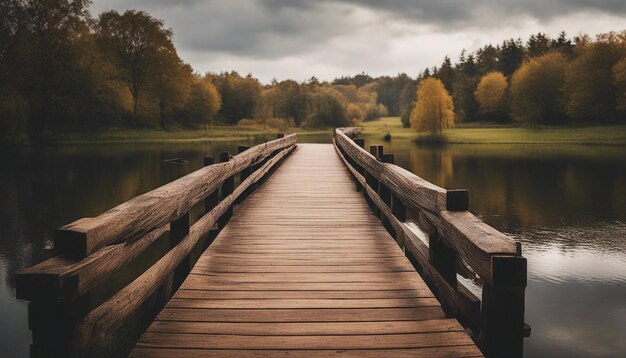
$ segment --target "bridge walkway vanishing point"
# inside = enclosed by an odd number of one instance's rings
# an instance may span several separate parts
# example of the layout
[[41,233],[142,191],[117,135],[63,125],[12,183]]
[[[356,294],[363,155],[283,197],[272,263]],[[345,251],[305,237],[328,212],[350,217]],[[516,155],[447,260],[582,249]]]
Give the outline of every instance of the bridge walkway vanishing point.
[[183,284],[139,341],[131,353],[131,357],[264,356],[327,356],[333,354],[353,356],[470,357],[483,356],[462,326],[454,318],[446,318],[439,302],[360,194],[332,144],[299,144],[297,148],[265,183],[244,201],[210,247],[204,252]]

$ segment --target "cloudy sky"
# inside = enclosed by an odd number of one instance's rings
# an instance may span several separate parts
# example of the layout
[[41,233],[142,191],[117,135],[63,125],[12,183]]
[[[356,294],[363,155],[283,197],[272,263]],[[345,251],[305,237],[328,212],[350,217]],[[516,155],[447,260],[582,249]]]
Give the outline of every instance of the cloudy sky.
[[174,40],[181,57],[199,72],[235,70],[243,74],[251,73],[265,83],[275,78],[279,80],[290,78],[301,81],[314,75],[323,80],[329,80],[342,75],[353,75],[363,71],[373,76],[392,75],[403,72],[415,77],[423,68],[439,64],[446,54],[455,60],[463,48],[472,51],[488,43],[498,43],[510,37],[527,39],[530,34],[542,31],[554,37],[563,29],[571,36],[582,33],[595,34],[608,31],[626,29],[626,1],[622,0],[317,0],[110,0],[94,0],[92,11],[94,15],[109,9],[119,10],[135,9],[148,11],[152,16],[163,19],[174,32]]

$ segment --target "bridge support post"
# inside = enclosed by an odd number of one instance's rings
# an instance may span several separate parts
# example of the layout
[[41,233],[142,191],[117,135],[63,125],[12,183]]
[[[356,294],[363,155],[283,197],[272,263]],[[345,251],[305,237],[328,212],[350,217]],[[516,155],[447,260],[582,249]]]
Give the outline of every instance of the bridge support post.
[[[219,196],[219,190],[217,189],[211,193],[205,198],[204,203],[204,210],[205,214],[211,211],[218,204]],[[213,229],[209,231],[208,236],[204,242],[203,249],[206,249],[213,241],[217,236],[218,232],[216,224]],[[214,165],[215,159],[211,156],[204,157],[204,166]]]
[[442,239],[437,232],[435,232],[429,236],[429,247],[430,261],[445,281],[449,283],[451,287],[457,287],[456,269],[458,256],[455,251],[444,243]]
[[[170,223],[170,248],[174,248],[189,232],[190,224],[190,219],[189,212],[187,212],[178,219]],[[175,270],[173,276],[173,286],[172,293],[176,291],[180,286],[191,270],[191,258],[188,254],[181,262]]]
[[395,195],[392,194],[392,202],[391,209],[393,214],[399,221],[404,222],[406,221],[406,208],[404,204],[401,200],[400,198]]
[[[234,189],[234,182],[235,176],[230,176],[232,177],[227,178],[222,185],[221,190],[221,196],[222,200],[229,195],[233,193]],[[226,212],[225,214],[221,216],[218,220],[219,230],[221,230],[231,218],[233,213],[232,205]],[[222,152],[220,155],[220,162],[228,162],[230,159],[230,154],[227,152]]]
[[[240,172],[240,182],[242,182],[247,178],[249,177],[253,170],[252,167],[247,167]],[[245,198],[249,196],[252,191],[256,189],[254,185],[247,189],[246,189],[244,193],[237,199],[236,203],[241,203]],[[242,146],[238,146],[238,154],[242,153],[249,149],[249,148],[250,147],[241,145]]]
[[[365,146],[365,140],[362,138],[354,138],[353,140],[359,147],[364,148]],[[354,161],[353,165],[357,170],[360,173],[365,177],[365,173],[362,167],[355,162]],[[358,192],[362,192],[363,188],[361,184],[357,179],[356,182],[356,191]],[[349,160],[351,160],[352,159],[348,156],[345,157],[350,158]]]
[[492,256],[492,283],[485,282],[483,286],[482,301],[482,323],[480,339],[483,350],[488,357],[523,357],[523,339],[525,335],[524,311],[525,299],[525,289],[527,282],[527,263],[525,258],[521,256]]
[[[368,173],[366,173],[366,182],[376,193],[380,193],[379,185],[379,181],[375,177]],[[370,198],[366,197],[367,202],[374,212],[376,216],[380,216],[380,211]],[[378,146],[370,146],[370,152],[374,157],[378,159]]]
[[[390,210],[392,207],[392,193],[387,186],[382,183],[379,183],[379,195],[381,199]],[[379,215],[381,221],[387,230],[391,233],[394,238],[397,234],[386,217],[381,211]],[[395,158],[393,154],[382,154],[379,152],[380,160],[384,163],[394,164]],[[379,150],[383,147],[379,146]]]

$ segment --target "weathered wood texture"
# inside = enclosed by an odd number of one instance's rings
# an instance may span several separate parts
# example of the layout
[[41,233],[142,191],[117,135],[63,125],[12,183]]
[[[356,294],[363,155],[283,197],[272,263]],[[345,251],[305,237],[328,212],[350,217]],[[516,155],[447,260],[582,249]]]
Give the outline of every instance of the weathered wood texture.
[[[351,139],[355,134],[354,128],[340,128],[335,131],[334,141],[337,152],[375,212],[380,213],[382,221],[399,243],[404,245],[406,255],[435,291],[446,307],[456,315],[480,337],[481,347],[489,356],[522,356],[524,325],[524,289],[526,285],[526,260],[521,254],[520,246],[510,238],[484,223],[468,211],[469,197],[467,190],[445,190],[429,183],[411,173],[392,164],[394,156],[383,153],[382,146],[370,146],[370,154],[363,149],[364,141]],[[457,270],[459,266],[480,278],[483,287],[482,302],[461,283],[457,281]],[[407,208],[418,215],[419,235],[405,225]]]
[[205,167],[186,176],[128,201],[94,218],[81,219],[58,229],[55,235],[55,252],[82,258],[87,256],[105,245],[123,241],[133,241],[158,227],[165,225],[179,218],[196,203],[205,198],[226,180],[276,151],[293,146],[296,141],[296,135],[291,135],[256,146],[239,155],[234,156],[230,161]]
[[81,353],[86,351],[91,344],[102,340],[120,326],[164,281],[167,276],[171,275],[184,258],[188,256],[192,249],[201,238],[207,235],[220,216],[227,212],[232,206],[237,198],[254,183],[258,181],[269,172],[271,168],[286,156],[290,151],[284,150],[272,158],[258,170],[251,174],[231,193],[226,197],[212,210],[203,216],[190,228],[176,245],[154,265],[110,299],[89,313],[76,329],[77,353]]
[[303,144],[297,149],[265,184],[245,201],[212,245],[203,254],[187,279],[140,340],[130,356],[137,357],[206,356],[357,356],[476,357],[482,355],[458,321],[445,317],[439,303],[359,194],[331,145]]
[[[61,245],[63,254],[52,258],[17,274],[17,298],[30,300],[29,319],[34,339],[32,352],[60,356],[82,356],[116,330],[148,300],[157,289],[164,288],[166,298],[182,282],[191,269],[191,251],[202,239],[205,244],[212,237],[216,222],[231,212],[236,202],[275,168],[295,147],[295,134],[281,139],[256,146],[224,163],[214,164],[212,158],[205,158],[206,167],[162,187],[129,201],[94,219],[88,218],[77,221],[78,225],[93,225],[95,220],[105,226],[92,232],[88,231],[80,238],[72,234],[72,239]],[[108,277],[140,256],[148,247],[165,234],[169,234],[170,250],[153,265],[116,293],[112,292],[94,302],[90,298],[92,291]],[[204,201],[206,213],[190,227],[189,208]],[[124,241],[118,243],[117,224],[128,228]],[[245,172],[239,185],[235,189],[233,177],[241,171]],[[141,217],[137,216],[140,209],[148,210]],[[88,249],[77,255],[76,247]],[[220,184],[222,197],[220,202],[217,195]],[[124,220],[120,217],[125,212],[130,216]],[[158,211],[158,203],[163,204],[162,211]],[[106,227],[107,222],[116,227]],[[48,337],[62,337],[62,339],[52,339]]]

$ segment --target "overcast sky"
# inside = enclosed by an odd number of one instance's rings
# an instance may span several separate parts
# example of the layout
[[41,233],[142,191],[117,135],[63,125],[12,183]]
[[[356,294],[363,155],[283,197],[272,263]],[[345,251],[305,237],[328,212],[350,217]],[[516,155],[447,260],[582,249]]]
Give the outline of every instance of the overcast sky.
[[243,74],[251,73],[266,84],[274,78],[281,80],[289,78],[302,81],[314,75],[323,80],[329,80],[342,75],[354,75],[363,71],[373,76],[392,75],[403,72],[415,77],[423,68],[440,64],[446,54],[456,61],[462,49],[472,51],[488,43],[496,44],[505,39],[521,37],[525,41],[530,34],[541,31],[555,37],[563,29],[571,36],[582,33],[594,34],[626,29],[626,0],[353,0],[178,0],[95,0],[91,10],[94,16],[103,11],[132,9],[145,10],[155,17],[164,19],[166,26],[174,30],[174,41],[180,56],[198,72],[235,70]]

